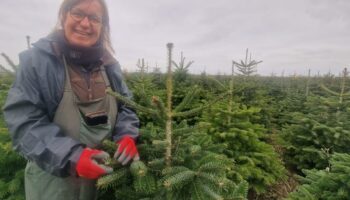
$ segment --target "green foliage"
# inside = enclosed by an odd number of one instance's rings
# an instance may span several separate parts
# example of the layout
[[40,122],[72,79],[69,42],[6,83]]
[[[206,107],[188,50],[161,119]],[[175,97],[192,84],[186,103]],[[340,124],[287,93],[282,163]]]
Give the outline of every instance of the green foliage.
[[[245,181],[237,185],[226,177],[226,172],[232,170],[230,167],[234,163],[223,156],[211,153],[205,153],[197,151],[192,153],[192,163],[187,159],[182,161],[183,166],[173,166],[169,168],[163,168],[160,172],[156,169],[148,168],[142,161],[135,161],[131,164],[129,169],[120,168],[112,174],[99,179],[98,184],[100,189],[105,190],[112,187],[119,198],[124,199],[140,199],[144,198],[159,199],[245,199],[248,189],[248,185]],[[197,156],[202,158],[198,160]],[[199,156],[207,154],[207,156]],[[127,186],[132,186],[131,188]]]
[[[307,176],[301,179],[304,185],[296,192],[290,195],[289,199],[349,199],[348,193],[349,155],[334,152],[349,153],[350,132],[348,84],[344,83],[344,94],[340,103],[339,96],[341,92],[339,78],[332,76],[306,79],[297,77],[233,77],[233,91],[231,96],[224,94],[230,89],[228,85],[232,77],[228,76],[192,75],[188,73],[189,62],[186,66],[183,58],[174,72],[174,83],[172,105],[172,119],[171,166],[166,165],[165,152],[169,144],[165,136],[165,125],[167,120],[166,93],[165,75],[159,71],[149,74],[144,72],[125,75],[129,88],[133,91],[134,101],[129,101],[120,97],[120,101],[128,104],[136,110],[142,124],[141,135],[138,146],[142,161],[136,161],[126,168],[111,159],[110,164],[114,169],[114,173],[98,179],[99,199],[184,199],[246,199],[247,192],[263,193],[269,187],[284,177],[285,170],[277,154],[269,143],[271,139],[269,133],[281,133],[280,141],[283,145],[282,154],[287,164],[302,170]],[[24,160],[12,151],[10,140],[1,111],[0,113],[0,199],[24,199],[23,180]],[[0,104],[3,104],[13,79],[11,75],[2,75],[0,83]],[[116,144],[106,142],[103,146],[110,154],[114,153]],[[304,170],[313,168],[330,169],[330,171]],[[306,83],[309,89],[306,97]],[[322,89],[321,81],[327,89]]]
[[[216,197],[220,197],[223,199],[232,199],[229,197],[236,197],[236,199],[246,199],[248,185],[243,183],[239,185],[227,178],[228,173],[232,173],[233,161],[220,154],[226,148],[213,144],[210,136],[198,130],[200,126],[196,129],[192,129],[193,132],[185,132],[179,131],[174,134],[172,165],[170,168],[166,167],[164,160],[164,151],[167,145],[161,139],[164,137],[162,128],[149,123],[142,132],[142,142],[138,147],[143,162],[139,161],[135,161],[127,169],[117,165],[114,173],[99,179],[98,184],[99,188],[104,191],[112,188],[115,194],[122,199],[140,199],[144,198],[159,199],[218,199]],[[190,127],[185,122],[174,126],[175,130],[185,130]],[[113,145],[109,145],[104,143],[105,148],[110,149]]]
[[[134,161],[129,168],[128,173],[130,178],[124,182],[118,183],[122,185],[114,189],[116,195],[122,199],[223,199],[246,199],[247,192],[242,185],[237,186],[236,183],[241,181],[234,182],[228,179],[228,174],[232,172],[233,161],[222,154],[226,146],[219,144],[214,144],[210,136],[205,131],[201,130],[201,125],[193,124],[196,126],[190,127],[187,120],[189,116],[197,115],[204,109],[208,107],[215,102],[215,99],[196,108],[194,102],[197,92],[197,88],[195,87],[182,97],[180,102],[173,101],[173,94],[171,62],[171,54],[172,44],[168,44],[169,56],[169,63],[166,88],[167,93],[166,100],[166,105],[161,98],[152,95],[151,101],[143,100],[142,104],[126,99],[118,94],[110,91],[107,92],[114,96],[120,101],[135,109],[146,113],[152,116],[152,123],[147,123],[141,132],[142,136],[142,141],[138,147],[142,161]],[[110,185],[114,182],[107,181],[103,182],[99,181],[99,187],[104,188],[109,188],[105,184]],[[115,166],[115,174],[121,169],[120,166]],[[104,180],[112,180],[112,178],[101,179]],[[120,177],[113,174],[108,176]],[[184,63],[184,59],[182,59],[182,66]],[[217,100],[223,98],[221,95]]]
[[[10,87],[13,81],[14,77],[11,75],[4,74],[0,74],[0,91],[4,93],[4,97],[3,95],[3,93],[1,97],[4,98],[6,97],[5,93],[7,93],[7,91]],[[1,105],[3,105],[2,103]]]
[[[274,95],[275,99],[274,98],[275,102],[271,107],[275,108],[275,110],[273,114],[273,123],[280,129],[281,129],[283,125],[292,123],[294,121],[291,116],[291,113],[296,112],[304,111],[305,110],[307,105],[305,104],[306,98],[303,94],[303,91],[297,90],[292,91],[288,93],[284,92],[280,89],[276,89],[271,95]],[[279,95],[277,98],[275,96]]]
[[333,97],[327,97],[327,98],[311,95],[304,101],[304,109],[302,111],[289,113],[289,123],[284,126],[282,136],[286,150],[285,155],[286,162],[293,165],[300,169],[313,169],[311,168],[323,169],[329,165],[329,157],[334,152],[349,152],[350,150],[349,144],[350,140],[350,124],[348,119],[350,119],[350,113],[347,109],[349,102],[345,102],[339,103],[337,98]]
[[[266,188],[274,183],[279,179],[283,178],[285,171],[283,166],[278,156],[274,151],[273,147],[264,141],[264,134],[266,130],[260,125],[252,122],[258,116],[261,109],[253,107],[248,109],[245,105],[234,104],[231,112],[227,111],[227,103],[221,102],[213,106],[211,110],[205,113],[204,118],[206,121],[211,123],[209,133],[213,136],[215,143],[224,144],[228,147],[223,151],[228,157],[234,159],[235,163],[234,171],[229,176],[234,180],[245,180],[249,182],[250,186],[255,192],[260,193],[264,192]],[[228,120],[229,116],[231,120]]]
[[[0,199],[5,200],[24,200],[24,174],[25,160],[12,150],[11,140],[10,139],[9,134],[4,122],[3,114],[1,111],[0,116]],[[5,89],[1,88],[0,93],[0,107],[2,107],[5,101],[7,94],[7,88],[8,88],[7,84],[2,84]]]
[[313,200],[345,200],[350,199],[350,155],[346,154],[334,153],[330,161],[331,167],[324,170],[303,170],[307,177],[300,177],[303,184],[297,188],[297,190],[289,195],[288,200],[306,200],[304,199]]

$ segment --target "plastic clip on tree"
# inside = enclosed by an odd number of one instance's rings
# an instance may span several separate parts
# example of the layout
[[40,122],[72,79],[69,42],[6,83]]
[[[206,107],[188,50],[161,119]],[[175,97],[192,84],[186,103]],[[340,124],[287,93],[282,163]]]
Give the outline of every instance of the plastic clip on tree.
[[141,105],[128,99],[117,93],[110,91],[107,92],[116,97],[118,101],[122,102],[135,109],[152,115],[154,119],[154,123],[147,124],[145,129],[142,130],[142,142],[138,147],[142,158],[145,162],[139,161],[133,162],[130,167],[130,170],[116,166],[115,173],[99,179],[98,186],[102,189],[112,187],[120,199],[245,199],[247,194],[248,184],[244,181],[236,184],[227,178],[227,174],[232,169],[233,161],[221,154],[225,146],[218,144],[213,144],[211,137],[201,130],[201,123],[194,127],[189,127],[184,120],[177,125],[173,119],[178,118],[184,119],[189,116],[197,114],[210,105],[227,95],[226,93],[205,105],[185,111],[183,110],[187,105],[191,105],[192,96],[196,92],[190,91],[180,104],[173,109],[172,100],[172,73],[171,60],[173,44],[167,44],[168,52],[167,92],[166,101],[166,106],[159,97],[152,97],[152,104],[147,107]]

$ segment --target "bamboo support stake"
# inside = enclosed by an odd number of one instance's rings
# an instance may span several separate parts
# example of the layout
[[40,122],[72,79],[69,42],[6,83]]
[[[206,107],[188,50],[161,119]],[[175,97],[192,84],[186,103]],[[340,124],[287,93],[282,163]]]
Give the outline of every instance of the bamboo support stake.
[[339,100],[340,105],[343,101],[343,99],[345,87],[346,78],[348,73],[347,70],[347,68],[344,68],[343,73],[342,81],[341,86],[341,90]]
[[310,75],[311,71],[309,68],[308,72],[308,76],[306,86],[306,95],[305,93],[306,97],[308,97],[309,93],[309,89],[310,79]]
[[[234,68],[235,62],[232,62],[232,71],[230,83],[229,94],[229,98],[228,111],[230,112],[232,111],[233,101],[233,89],[234,73]],[[228,119],[228,124],[232,123],[231,122],[231,117],[229,114]]]
[[168,65],[167,80],[166,84],[167,90],[167,107],[166,132],[166,140],[168,144],[167,145],[166,149],[165,158],[166,166],[169,167],[171,166],[171,162],[172,134],[172,89],[173,91],[172,84],[172,66],[171,68],[172,62],[172,50],[173,46],[172,42],[167,44],[168,52]]

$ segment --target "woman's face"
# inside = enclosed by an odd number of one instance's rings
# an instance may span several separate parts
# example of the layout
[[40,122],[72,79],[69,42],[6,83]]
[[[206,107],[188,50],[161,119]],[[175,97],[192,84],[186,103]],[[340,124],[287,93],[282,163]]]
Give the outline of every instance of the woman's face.
[[74,6],[71,10],[67,12],[63,25],[64,33],[66,38],[70,44],[75,46],[82,47],[90,47],[94,45],[100,38],[102,28],[103,24],[102,23],[103,9],[99,1],[95,0],[86,0]]

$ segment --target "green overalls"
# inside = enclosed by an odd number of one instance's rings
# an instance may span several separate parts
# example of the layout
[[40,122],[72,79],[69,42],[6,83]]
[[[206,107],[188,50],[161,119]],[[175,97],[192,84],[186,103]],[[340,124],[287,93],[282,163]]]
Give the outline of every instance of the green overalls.
[[[86,102],[80,102],[78,98],[72,89],[70,79],[69,69],[65,59],[63,59],[65,68],[66,77],[63,97],[58,106],[53,122],[61,127],[64,133],[68,136],[78,140],[91,148],[96,148],[105,138],[111,138],[111,134],[116,120],[117,110],[117,106],[115,98],[107,94],[103,97]],[[96,199],[96,180],[91,180],[72,176],[65,178],[58,177],[50,174],[40,168],[34,163],[34,162],[28,161],[25,171],[25,184],[26,200],[92,200]],[[108,122],[104,124],[100,124],[92,126],[88,125],[83,118],[90,113],[100,113],[101,111],[107,113],[108,117]],[[107,77],[104,66],[100,66],[102,76],[107,88],[110,88],[110,83]]]

